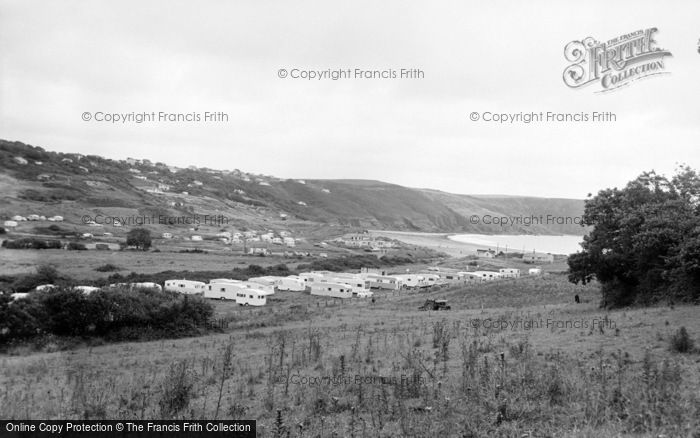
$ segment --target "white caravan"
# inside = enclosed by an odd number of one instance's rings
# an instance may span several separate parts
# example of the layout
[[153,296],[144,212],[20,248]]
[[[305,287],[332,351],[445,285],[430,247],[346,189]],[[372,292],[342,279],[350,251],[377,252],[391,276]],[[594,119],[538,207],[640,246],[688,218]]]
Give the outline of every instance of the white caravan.
[[295,276],[287,276],[289,277],[280,278],[277,287],[278,290],[283,291],[306,291],[306,285],[303,279]]
[[501,268],[503,269],[499,269],[499,274],[500,273],[502,277],[509,278],[516,278],[520,277],[521,273],[520,274],[520,269],[514,268]]
[[236,300],[236,294],[241,291],[246,289],[241,282],[230,282],[224,281],[222,282],[210,282],[204,290],[203,297],[205,298],[225,300]]
[[370,281],[358,275],[345,273],[335,273],[335,277],[328,277],[327,282],[341,283],[346,284],[352,287],[353,296],[360,297],[370,297],[374,294],[370,290]]
[[88,295],[92,293],[93,292],[99,291],[100,289],[99,287],[85,286],[76,286],[72,288],[72,289],[76,291],[82,292],[83,294]]
[[385,276],[374,274],[365,274],[365,278],[370,281],[370,287],[374,289],[395,290],[399,290],[401,287],[401,283],[400,279],[396,276]]
[[264,306],[266,303],[266,298],[268,294],[263,291],[255,289],[249,289],[239,289],[236,293],[235,300],[237,304],[245,306],[251,305],[252,306]]
[[485,281],[492,281],[497,280],[501,278],[501,274],[497,272],[489,271],[475,271],[472,273],[479,276]]
[[276,288],[279,282],[279,277],[265,276],[267,277],[253,277],[248,279],[247,284],[251,286],[249,288],[262,290],[268,292],[268,294],[274,294]]
[[248,289],[253,289],[264,292],[267,295],[273,295],[275,292],[275,286],[271,285],[266,285],[258,283],[252,282],[244,282],[240,285]]
[[316,282],[311,285],[311,295],[315,295],[332,297],[341,298],[352,298],[353,295],[352,288],[350,285],[343,283]]
[[165,280],[165,291],[177,292],[185,294],[203,294],[203,293],[207,286],[204,282],[181,279],[183,280]]
[[161,285],[157,283],[151,282],[137,282],[135,283],[131,283],[130,282],[129,287],[133,289],[155,289],[162,292],[163,289]]

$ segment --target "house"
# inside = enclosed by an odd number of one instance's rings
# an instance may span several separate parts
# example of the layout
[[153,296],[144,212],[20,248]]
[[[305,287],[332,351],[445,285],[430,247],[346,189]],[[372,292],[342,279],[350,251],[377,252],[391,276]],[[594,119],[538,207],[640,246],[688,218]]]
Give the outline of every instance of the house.
[[286,245],[288,247],[295,247],[296,242],[294,238],[290,237],[284,237],[282,240],[285,246]]
[[523,254],[523,263],[553,263],[554,259],[553,255],[549,253],[541,253],[534,252],[530,253]]
[[30,214],[32,215],[28,215],[27,218],[28,221],[39,221],[41,217],[40,216],[35,214]]
[[516,278],[520,277],[521,274],[519,269],[513,268],[501,268],[503,269],[499,269],[499,273],[505,278]]
[[11,220],[19,222],[22,221],[27,221],[27,218],[23,216],[17,215],[16,215],[12,217]]
[[24,165],[28,164],[28,161],[22,157],[17,156],[13,158],[17,164]]
[[347,246],[356,247],[368,247],[372,245],[373,239],[371,235],[367,231],[362,233],[353,233],[347,234],[337,240]]
[[271,242],[274,244],[278,245],[282,245],[283,244],[283,240],[282,239],[278,237],[274,237]]
[[181,280],[165,280],[165,291],[179,292],[185,294],[203,294],[206,288],[206,284],[204,282],[188,280],[183,279]]
[[496,256],[496,252],[494,250],[490,249],[485,250],[483,249],[477,249],[476,252],[477,257],[486,258],[493,258]]
[[162,238],[165,239],[172,239],[173,237],[172,233],[167,232],[163,232],[165,233],[162,233]]
[[542,273],[542,269],[540,268],[530,268],[528,271],[528,275],[541,275]]
[[13,228],[18,226],[18,222],[16,221],[11,220],[7,220],[3,222],[4,227],[11,228]]
[[191,240],[194,241],[201,241],[203,240],[202,236],[198,235],[193,235],[192,237],[191,235]]
[[80,236],[83,238],[92,238],[95,236],[91,233],[84,233]]
[[64,158],[60,161],[62,162],[67,163],[73,163],[73,160],[69,158]]
[[56,215],[56,216],[49,217],[47,220],[49,221],[56,222],[60,222],[64,221],[64,218],[61,216]]

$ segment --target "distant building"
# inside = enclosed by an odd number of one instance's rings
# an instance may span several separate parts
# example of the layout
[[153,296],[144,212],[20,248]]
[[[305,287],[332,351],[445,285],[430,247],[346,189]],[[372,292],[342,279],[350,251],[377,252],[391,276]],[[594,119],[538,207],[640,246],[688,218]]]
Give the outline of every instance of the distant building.
[[476,255],[481,258],[493,258],[496,256],[496,252],[494,250],[490,249],[485,250],[483,249],[477,249],[476,251]]
[[549,253],[541,253],[534,252],[530,253],[523,254],[523,263],[553,263],[554,259],[553,255]]

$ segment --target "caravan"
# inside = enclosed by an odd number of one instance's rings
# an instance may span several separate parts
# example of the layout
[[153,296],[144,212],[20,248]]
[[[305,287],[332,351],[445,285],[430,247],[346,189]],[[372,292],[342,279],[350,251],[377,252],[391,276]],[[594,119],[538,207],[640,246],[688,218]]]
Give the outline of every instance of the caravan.
[[267,277],[255,277],[249,278],[247,282],[245,282],[248,288],[256,289],[261,290],[270,294],[274,294],[279,281],[279,277],[265,276]]
[[350,285],[343,283],[321,282],[314,282],[311,286],[311,295],[315,295],[339,298],[352,298],[353,295],[352,288]]
[[203,297],[205,298],[225,300],[237,300],[236,294],[242,290],[246,289],[241,282],[216,281],[218,282],[210,282],[204,290]]
[[251,305],[252,306],[264,306],[266,303],[266,298],[268,294],[263,291],[255,289],[247,289],[240,288],[236,293],[235,300],[237,304],[245,306]]
[[206,285],[204,282],[187,280],[183,279],[184,280],[165,280],[165,291],[177,292],[185,294],[203,294],[206,287]]
[[368,280],[370,284],[370,288],[375,289],[393,290],[397,290],[401,289],[402,285],[400,278],[396,276],[386,276],[374,274],[364,274],[364,278]]
[[295,276],[287,276],[289,277],[280,278],[276,288],[280,291],[306,291],[306,285],[303,279]]
[[357,275],[348,273],[334,273],[334,277],[328,277],[326,282],[334,282],[346,284],[352,287],[352,296],[363,298],[366,297],[370,297],[374,294],[370,290],[370,281]]

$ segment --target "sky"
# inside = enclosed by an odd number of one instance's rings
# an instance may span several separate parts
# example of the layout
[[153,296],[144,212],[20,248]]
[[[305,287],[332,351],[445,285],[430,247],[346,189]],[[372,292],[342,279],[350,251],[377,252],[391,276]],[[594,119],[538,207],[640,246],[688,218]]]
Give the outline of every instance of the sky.
[[[700,1],[677,1],[672,6],[656,1],[510,1],[341,1],[62,1],[0,0],[0,138],[20,141],[55,151],[99,155],[116,159],[143,158],[175,165],[241,170],[287,178],[322,179],[373,179],[409,186],[467,194],[497,194],[581,198],[608,187],[620,187],[644,171],[653,170],[670,175],[680,162],[699,168],[700,72]],[[596,93],[600,86],[568,88],[561,77],[568,64],[563,49],[569,42],[589,37],[602,41],[650,27],[656,27],[656,45],[673,53],[664,59],[665,74],[645,78],[610,93]],[[485,113],[549,112],[560,113],[613,112],[617,120],[610,122],[497,123],[484,121]],[[229,121],[111,123],[98,114],[159,112],[202,115],[206,112],[225,112]],[[398,75],[402,68],[422,70],[422,77],[413,79],[389,78],[322,80],[289,77],[305,70],[394,70]],[[469,119],[475,111],[481,120]]]

